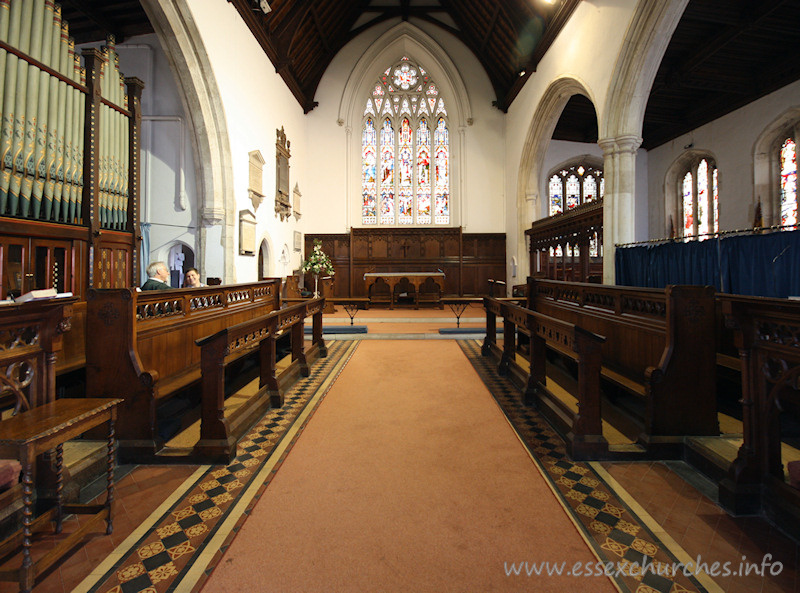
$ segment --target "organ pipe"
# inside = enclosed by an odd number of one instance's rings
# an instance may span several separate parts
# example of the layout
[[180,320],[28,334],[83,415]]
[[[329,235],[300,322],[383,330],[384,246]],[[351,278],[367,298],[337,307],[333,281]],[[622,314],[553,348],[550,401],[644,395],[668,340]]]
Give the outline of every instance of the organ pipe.
[[[100,59],[92,64],[98,71],[93,83],[87,85],[88,65],[82,65],[60,7],[51,0],[0,0],[0,102],[0,216],[74,224],[96,225],[103,229],[130,230],[128,214],[131,200],[129,184],[131,159],[129,154],[135,122],[131,113],[114,40],[111,36],[100,53]],[[99,81],[99,96],[88,91]],[[97,178],[87,185],[87,171]],[[95,223],[86,218],[91,213]],[[88,196],[90,206],[84,206]]]

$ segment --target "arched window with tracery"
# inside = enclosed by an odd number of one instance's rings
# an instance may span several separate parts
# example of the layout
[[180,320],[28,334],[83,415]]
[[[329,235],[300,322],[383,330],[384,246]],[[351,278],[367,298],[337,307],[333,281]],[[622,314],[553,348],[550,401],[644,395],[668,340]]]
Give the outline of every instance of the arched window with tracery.
[[549,214],[551,216],[573,208],[579,205],[604,196],[604,177],[601,169],[585,164],[576,164],[570,167],[562,168],[551,175],[548,181],[548,192]]
[[451,221],[449,132],[445,102],[438,87],[424,68],[404,56],[398,62],[386,69],[372,86],[363,114],[362,141],[362,225],[449,225]]
[[796,226],[798,214],[797,191],[797,152],[795,139],[791,137],[787,137],[783,142],[780,148],[780,226]]
[[718,172],[714,161],[707,157],[701,157],[693,160],[680,177],[681,212],[680,217],[682,224],[681,236],[688,238],[698,238],[702,240],[719,231],[719,205]]

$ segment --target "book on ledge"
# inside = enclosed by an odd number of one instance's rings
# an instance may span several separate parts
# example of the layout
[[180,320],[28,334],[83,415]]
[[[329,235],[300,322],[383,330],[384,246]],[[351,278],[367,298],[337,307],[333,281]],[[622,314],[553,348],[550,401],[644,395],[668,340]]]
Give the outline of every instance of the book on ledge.
[[67,298],[72,296],[72,292],[58,293],[53,287],[48,289],[42,289],[32,290],[16,298],[14,302],[17,303],[22,303],[31,301],[51,299],[54,298]]

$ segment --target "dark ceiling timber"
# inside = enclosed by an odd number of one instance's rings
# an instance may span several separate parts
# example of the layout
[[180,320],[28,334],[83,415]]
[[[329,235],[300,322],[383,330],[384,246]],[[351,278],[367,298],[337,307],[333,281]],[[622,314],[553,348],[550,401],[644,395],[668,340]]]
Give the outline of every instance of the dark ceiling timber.
[[[556,0],[551,6],[542,0],[270,0],[271,13],[263,14],[256,0],[228,0],[237,10],[306,113],[318,105],[314,99],[321,77],[339,50],[366,29],[393,19],[430,23],[462,41],[473,52],[489,78],[495,92],[495,105],[505,113],[581,0]],[[690,0],[664,55],[652,87],[643,122],[643,147],[650,150],[799,79],[800,0]],[[138,0],[61,0],[63,14],[77,43],[103,41],[110,32],[120,43],[135,35],[154,32]],[[581,142],[597,142],[596,108],[583,96],[571,98],[558,121],[553,139]]]
[[560,0],[551,4],[541,0],[445,0],[418,2],[403,0],[392,2],[388,0],[274,0],[270,2],[271,12],[264,14],[254,0],[228,0],[233,4],[280,74],[306,112],[316,106],[314,96],[323,74],[334,57],[348,42],[368,28],[389,20],[420,21],[433,24],[461,40],[475,55],[488,75],[496,95],[495,105],[502,110],[506,110],[580,0]]

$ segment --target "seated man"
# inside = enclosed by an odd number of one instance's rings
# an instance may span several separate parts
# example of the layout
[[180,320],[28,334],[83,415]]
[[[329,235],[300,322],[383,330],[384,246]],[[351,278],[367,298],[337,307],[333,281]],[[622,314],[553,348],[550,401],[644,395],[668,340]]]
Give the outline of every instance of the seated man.
[[168,282],[170,276],[169,271],[165,263],[161,261],[157,261],[149,264],[147,268],[148,280],[143,284],[141,288],[143,291],[148,290],[165,290],[171,288]]

